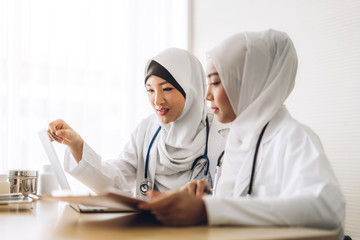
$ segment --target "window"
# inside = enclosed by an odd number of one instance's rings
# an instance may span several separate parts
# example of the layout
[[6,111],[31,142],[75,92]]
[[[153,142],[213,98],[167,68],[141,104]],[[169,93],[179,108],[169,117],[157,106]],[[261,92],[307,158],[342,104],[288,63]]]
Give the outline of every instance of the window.
[[[64,119],[73,128],[98,152],[105,158],[114,157],[119,153],[140,120],[153,112],[148,102],[143,80],[144,69],[147,59],[168,47],[177,47],[186,49],[188,45],[188,1],[164,0],[147,1],[133,0],[94,0],[58,1],[52,0],[8,1],[0,0],[0,166],[0,170],[19,168],[26,169],[41,169],[41,165],[49,163],[38,137],[38,131],[47,127],[49,122],[59,118]],[[59,144],[54,144],[61,159],[64,147]]]

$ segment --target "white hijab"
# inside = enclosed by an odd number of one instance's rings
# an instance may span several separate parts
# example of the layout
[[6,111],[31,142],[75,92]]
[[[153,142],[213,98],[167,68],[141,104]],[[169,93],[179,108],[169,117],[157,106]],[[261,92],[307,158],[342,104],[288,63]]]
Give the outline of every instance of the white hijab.
[[[259,32],[245,32],[237,34],[229,38],[207,54],[208,60],[212,62],[217,70],[232,107],[236,115],[236,119],[232,123],[225,150],[224,163],[230,167],[236,168],[250,151],[254,150],[256,142],[262,129],[282,107],[283,103],[294,87],[297,68],[297,58],[296,51],[291,40],[286,33],[281,32],[270,29],[270,30]],[[219,184],[230,191],[234,184],[235,175]]]
[[168,70],[173,77],[182,88],[186,94],[185,106],[179,118],[173,122],[166,124],[159,122],[162,128],[157,137],[159,140],[157,145],[158,153],[158,160],[156,168],[155,183],[160,191],[171,189],[176,189],[184,185],[187,181],[193,163],[196,158],[204,154],[206,141],[206,124],[205,122],[207,110],[205,98],[205,74],[201,64],[198,59],[188,52],[184,50],[175,48],[169,48],[149,60],[145,68],[145,75],[146,75],[150,62],[154,60]]

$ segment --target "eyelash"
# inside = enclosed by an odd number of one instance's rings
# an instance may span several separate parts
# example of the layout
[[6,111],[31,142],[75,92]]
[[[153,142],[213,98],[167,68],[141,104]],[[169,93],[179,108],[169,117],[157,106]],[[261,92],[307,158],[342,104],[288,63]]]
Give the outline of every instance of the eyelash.
[[216,86],[220,84],[220,81],[215,82],[209,84],[212,86]]
[[[170,87],[162,89],[165,93],[166,92],[173,90],[175,88],[171,88]],[[149,93],[151,93],[156,92],[152,89],[147,89],[146,91]]]

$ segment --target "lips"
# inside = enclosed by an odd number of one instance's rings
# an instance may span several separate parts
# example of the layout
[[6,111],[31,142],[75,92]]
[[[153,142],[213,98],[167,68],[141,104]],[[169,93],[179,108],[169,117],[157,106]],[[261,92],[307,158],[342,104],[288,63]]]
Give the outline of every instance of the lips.
[[213,107],[210,108],[213,110],[213,114],[214,113],[218,112],[219,108]]
[[169,108],[158,108],[160,109],[156,109],[160,116],[163,116],[167,114],[169,110]]

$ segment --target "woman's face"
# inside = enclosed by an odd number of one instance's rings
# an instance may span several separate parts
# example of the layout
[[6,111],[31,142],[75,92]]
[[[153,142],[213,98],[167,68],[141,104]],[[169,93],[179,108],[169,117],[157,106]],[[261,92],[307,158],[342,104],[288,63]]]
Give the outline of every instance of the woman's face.
[[155,111],[157,115],[163,124],[167,124],[176,120],[181,114],[183,110],[185,103],[185,98],[173,85],[169,83],[165,80],[157,76],[151,75],[146,82],[146,87],[150,103]]
[[228,123],[233,121],[237,117],[231,105],[220,78],[218,73],[214,65],[210,62],[208,62],[207,69],[207,73],[208,87],[205,98],[211,103],[211,108],[219,121],[219,122],[224,123]]

